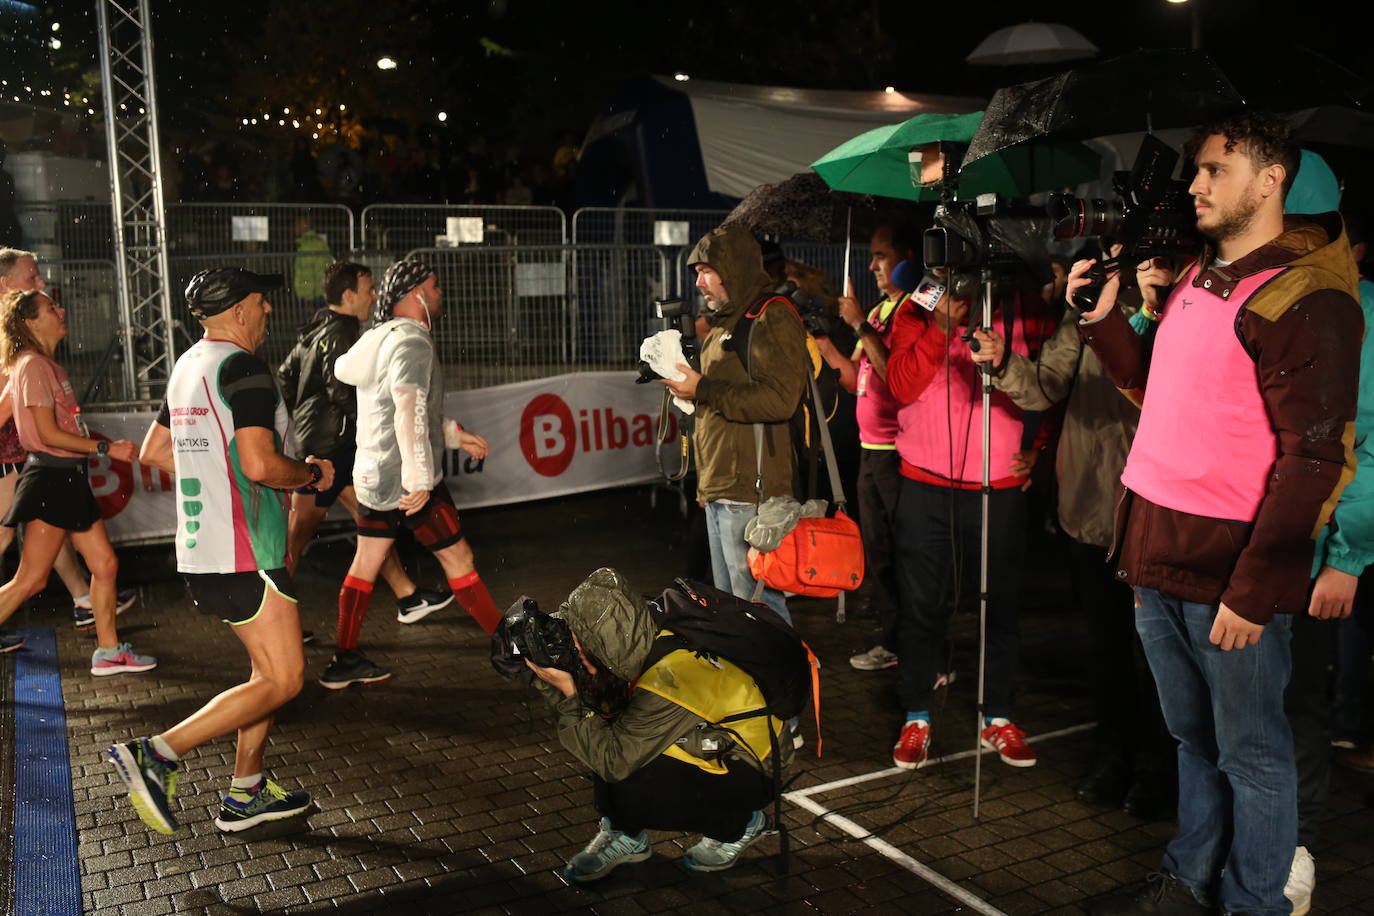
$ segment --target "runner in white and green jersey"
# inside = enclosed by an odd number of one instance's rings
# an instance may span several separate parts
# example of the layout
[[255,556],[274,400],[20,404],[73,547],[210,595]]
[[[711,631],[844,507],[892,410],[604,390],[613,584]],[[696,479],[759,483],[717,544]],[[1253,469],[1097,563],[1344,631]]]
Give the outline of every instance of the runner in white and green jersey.
[[203,708],[164,733],[111,746],[107,752],[127,786],[138,814],[153,829],[169,834],[178,827],[172,804],[179,756],[208,741],[237,730],[239,738],[232,784],[222,801],[216,826],[225,831],[242,830],[261,822],[298,815],[311,805],[308,792],[284,790],[263,775],[263,752],[275,711],[300,691],[305,666],[294,589],[286,567],[287,492],[296,487],[332,483],[332,464],[312,457],[297,462],[282,454],[287,417],[268,367],[254,353],[265,337],[271,306],[263,294],[282,285],[280,277],[261,276],[238,267],[200,271],[185,291],[191,312],[204,327],[204,338],[180,356],[169,380],[166,402],[144,440],[139,461],[177,475],[177,558],[196,608],[228,622],[251,656],[253,678],[219,695]]

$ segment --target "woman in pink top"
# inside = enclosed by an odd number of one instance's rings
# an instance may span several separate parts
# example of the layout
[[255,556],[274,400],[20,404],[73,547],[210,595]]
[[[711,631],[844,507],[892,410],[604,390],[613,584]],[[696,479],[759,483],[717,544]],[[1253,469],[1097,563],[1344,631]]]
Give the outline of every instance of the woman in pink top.
[[[89,455],[107,455],[116,460],[134,461],[138,450],[129,440],[109,442],[88,436],[66,372],[52,357],[56,347],[68,335],[64,311],[41,291],[11,291],[0,298],[0,366],[10,377],[8,390],[20,443],[29,454],[16,487],[13,503],[0,524],[11,527],[27,524],[20,564],[14,579],[0,588],[0,624],[46,584],[58,552],[68,535],[92,573],[91,594],[98,646],[92,657],[92,675],[145,672],[156,666],[156,659],[134,653],[129,643],[119,643],[115,621],[115,586],[118,563],[86,476]],[[23,642],[17,637],[0,634],[0,652],[16,650]]]

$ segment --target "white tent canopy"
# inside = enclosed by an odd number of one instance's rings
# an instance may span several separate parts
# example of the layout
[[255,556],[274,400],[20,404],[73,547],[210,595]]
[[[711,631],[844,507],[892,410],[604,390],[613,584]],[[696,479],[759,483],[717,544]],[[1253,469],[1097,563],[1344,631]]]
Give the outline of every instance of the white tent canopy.
[[860,133],[882,125],[898,123],[920,113],[966,113],[982,109],[985,100],[963,97],[907,94],[902,92],[818,90],[746,85],[696,80],[681,81],[659,76],[659,82],[686,95],[691,105],[710,191],[741,198],[761,184],[778,182],[806,169],[820,156]]

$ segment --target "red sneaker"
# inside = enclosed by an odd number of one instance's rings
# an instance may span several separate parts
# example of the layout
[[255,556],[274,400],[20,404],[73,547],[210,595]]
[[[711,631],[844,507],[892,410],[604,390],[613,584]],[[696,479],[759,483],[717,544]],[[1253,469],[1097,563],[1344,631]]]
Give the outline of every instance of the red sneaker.
[[926,720],[917,719],[907,723],[903,727],[898,741],[893,749],[893,760],[896,766],[903,769],[919,769],[927,763],[930,739],[930,723]]
[[984,748],[996,750],[1004,763],[1017,767],[1030,767],[1036,764],[1037,756],[1032,748],[1026,744],[1024,732],[1005,719],[994,719],[993,724],[986,727],[981,733],[981,743]]

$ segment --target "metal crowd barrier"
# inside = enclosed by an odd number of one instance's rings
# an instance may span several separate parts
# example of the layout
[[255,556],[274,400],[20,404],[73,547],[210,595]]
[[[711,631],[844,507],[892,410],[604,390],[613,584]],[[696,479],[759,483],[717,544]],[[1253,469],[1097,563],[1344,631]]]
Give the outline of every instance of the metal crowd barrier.
[[331,251],[340,253],[356,248],[352,211],[342,204],[210,203],[174,203],[167,205],[166,219],[169,254],[173,256],[217,254],[231,252],[235,255],[271,252],[293,252],[297,250],[297,239],[307,227],[322,235]]
[[572,241],[576,243],[691,246],[703,235],[720,224],[731,211],[715,209],[624,208],[586,207],[575,211],[572,220]]
[[24,243],[18,246],[34,251],[42,261],[109,259],[112,255],[114,245],[112,209],[108,201],[55,201],[20,203],[15,208]]
[[666,294],[670,264],[663,252],[653,246],[561,245],[420,249],[408,253],[434,265],[443,294],[444,312],[434,333],[451,387],[475,388],[578,371],[630,369],[637,365],[639,345],[645,336],[658,328],[652,301]]
[[47,290],[62,307],[66,315],[68,334],[57,355],[57,359],[67,371],[79,402],[84,408],[92,398],[101,401],[118,401],[129,399],[121,373],[112,370],[123,357],[121,325],[116,287],[116,269],[113,261],[106,259],[68,259],[64,260],[41,260],[40,265],[47,284]]
[[549,206],[440,205],[407,205],[375,204],[364,208],[361,217],[363,247],[399,251],[477,244],[504,246],[561,245],[567,241],[565,218],[560,208]]

